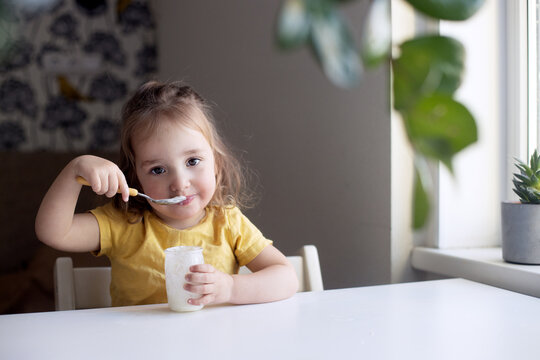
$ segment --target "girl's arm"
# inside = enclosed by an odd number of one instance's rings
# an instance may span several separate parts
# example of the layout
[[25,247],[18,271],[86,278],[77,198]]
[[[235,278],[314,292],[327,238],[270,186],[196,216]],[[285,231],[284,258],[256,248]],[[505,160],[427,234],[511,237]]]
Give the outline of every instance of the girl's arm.
[[83,155],[72,160],[60,173],[53,183],[44,197],[36,217],[35,226],[36,235],[44,243],[59,250],[81,252],[99,250],[99,227],[96,219],[91,213],[75,214],[75,209],[82,185],[76,181],[76,176],[82,176],[91,184],[94,192],[111,197],[115,195],[118,189],[122,189],[123,199],[127,200],[129,196],[129,190],[123,174],[115,164],[105,159],[88,155]]
[[234,284],[230,302],[237,304],[269,302],[284,299],[293,295],[298,289],[298,281],[295,269],[281,252],[271,245],[265,248],[257,257],[250,262],[247,266],[252,272],[252,274],[233,275]]
[[204,295],[198,299],[190,299],[189,303],[194,305],[229,302],[235,304],[261,303],[281,300],[291,296],[298,290],[298,281],[295,269],[282,253],[270,244],[254,259],[246,266],[253,272],[249,274],[241,274],[231,275],[220,272],[208,264],[195,265],[190,268],[192,272],[185,276],[188,283],[184,286],[188,291]]

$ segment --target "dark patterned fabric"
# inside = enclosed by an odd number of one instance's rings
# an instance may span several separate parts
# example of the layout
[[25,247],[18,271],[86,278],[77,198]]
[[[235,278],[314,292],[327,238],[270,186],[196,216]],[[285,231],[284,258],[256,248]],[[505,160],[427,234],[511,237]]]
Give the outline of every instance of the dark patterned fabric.
[[40,1],[11,2],[2,15],[9,17],[11,36],[1,50],[0,57],[0,150],[12,150],[21,151],[44,150],[60,151],[113,150],[119,147],[119,124],[121,108],[129,96],[142,82],[152,79],[157,71],[157,52],[155,36],[155,25],[150,0],[119,1],[115,0],[44,0]]

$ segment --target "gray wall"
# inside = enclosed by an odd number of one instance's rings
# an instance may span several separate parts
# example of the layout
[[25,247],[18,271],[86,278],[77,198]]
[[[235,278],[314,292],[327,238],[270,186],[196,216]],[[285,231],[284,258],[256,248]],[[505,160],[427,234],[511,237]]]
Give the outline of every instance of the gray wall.
[[[325,289],[390,283],[390,145],[389,72],[387,67],[366,73],[359,87],[352,90],[337,89],[327,81],[306,49],[285,53],[279,52],[273,42],[274,23],[280,1],[191,1],[161,0],[154,3],[158,27],[159,67],[159,80],[185,80],[216,104],[215,115],[234,147],[244,151],[251,168],[259,174],[262,199],[256,208],[247,212],[251,220],[286,254],[291,254],[303,244],[315,244],[319,251]],[[367,2],[354,2],[343,7],[350,24],[354,24],[355,36],[359,36]]]

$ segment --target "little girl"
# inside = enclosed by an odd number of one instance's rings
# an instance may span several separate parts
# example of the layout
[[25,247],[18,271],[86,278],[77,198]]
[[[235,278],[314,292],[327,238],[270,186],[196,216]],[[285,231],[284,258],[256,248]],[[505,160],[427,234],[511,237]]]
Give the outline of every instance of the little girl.
[[[292,296],[297,291],[297,280],[295,271],[288,261],[239,210],[242,200],[243,173],[218,134],[211,118],[207,104],[192,88],[176,83],[165,84],[150,82],[143,85],[124,107],[122,115],[121,156],[120,167],[106,159],[85,155],[73,159],[60,173],[44,197],[36,218],[36,234],[41,241],[59,250],[80,252],[91,251],[98,255],[107,255],[111,262],[111,297],[113,306],[159,303],[167,302],[164,274],[164,249],[178,245],[199,246],[203,248],[205,264],[191,266],[184,288],[196,295],[187,302],[194,305],[225,303],[243,304],[274,301]],[[81,186],[76,179],[79,175],[86,179],[95,193],[116,198],[111,202],[88,213],[74,214]],[[185,196],[186,200],[176,205],[159,205],[137,197],[129,197],[128,184],[155,199]],[[237,275],[239,266],[247,265],[253,274]]]

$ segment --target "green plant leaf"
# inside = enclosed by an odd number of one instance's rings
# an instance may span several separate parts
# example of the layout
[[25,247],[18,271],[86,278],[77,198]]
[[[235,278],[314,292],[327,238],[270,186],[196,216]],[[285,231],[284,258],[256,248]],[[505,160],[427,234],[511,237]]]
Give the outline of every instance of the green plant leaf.
[[511,189],[513,190],[515,194],[517,194],[520,199],[521,202],[524,203],[530,203],[535,200],[530,198],[531,194],[525,189],[524,189],[519,185],[521,184],[517,184],[514,182],[515,187]]
[[420,153],[424,155],[442,161],[452,172],[452,165],[451,161],[453,156],[460,151],[477,140],[477,129],[475,121],[472,115],[465,106],[451,98],[451,96],[443,94],[434,94],[421,98],[411,110],[404,113],[404,120],[409,138],[414,148]]
[[312,48],[325,74],[335,85],[348,88],[357,85],[363,70],[362,64],[354,43],[347,27],[343,20],[337,11],[333,6],[324,6],[326,2],[322,2],[322,6],[311,12],[311,42]]
[[369,10],[364,28],[362,40],[361,54],[364,65],[368,67],[374,67],[380,64],[381,62],[389,57],[391,46],[391,33],[390,10],[390,2],[387,0],[374,0]]
[[529,177],[533,175],[533,172],[531,168],[529,168],[529,166],[517,160],[519,162],[514,165],[520,170],[520,172],[523,174],[528,176]]
[[424,181],[422,179],[421,173],[415,165],[414,189],[413,192],[413,229],[418,229],[423,228],[428,218],[430,211],[430,204],[429,197],[424,185]]
[[278,46],[283,49],[289,49],[297,47],[307,43],[310,29],[310,18],[305,1],[303,0],[287,0],[283,2],[278,14],[276,34],[276,38]]
[[460,42],[452,38],[434,35],[416,38],[403,43],[400,47],[401,53],[393,62],[394,86],[394,106],[398,112],[414,105],[419,97],[436,92],[452,95],[461,83],[464,66],[464,48]]
[[485,0],[405,0],[419,11],[433,18],[447,20],[466,20],[478,11],[479,8],[483,5]]
[[[474,119],[466,107],[451,98],[461,83],[464,65],[464,48],[456,39],[433,35],[415,38],[402,44],[399,56],[392,61],[394,106],[402,115],[410,142],[416,152],[424,161],[426,156],[441,161],[452,171],[452,156],[477,140],[477,131]],[[308,41],[315,56],[329,80],[339,86],[346,87],[355,86],[363,71],[362,65],[347,27],[336,9],[340,4],[351,0],[283,0],[289,4],[301,4],[301,11],[296,13],[289,27],[282,25],[289,19],[279,19],[278,28],[283,27],[277,37],[283,47],[288,48],[300,45]],[[485,0],[406,0],[419,11],[436,18],[451,20],[463,20],[469,18],[481,7]],[[367,21],[362,48],[362,58],[367,66],[376,65],[390,53],[378,49],[386,48],[386,41],[376,29],[378,15],[370,15]],[[426,171],[420,172],[415,160],[414,211],[413,227],[417,229],[424,226],[430,211],[430,192],[426,192]],[[375,3],[381,3],[385,0],[371,0]],[[531,192],[521,191],[525,197]],[[280,12],[284,15],[285,4]],[[374,33],[371,40],[368,32]]]
[[535,150],[531,156],[530,159],[530,165],[531,169],[538,169],[539,161],[540,160],[538,156],[537,150],[535,148]]
[[515,177],[519,180],[520,180],[524,183],[528,183],[529,181],[529,177],[519,174],[515,173],[514,175],[513,173],[514,177]]

